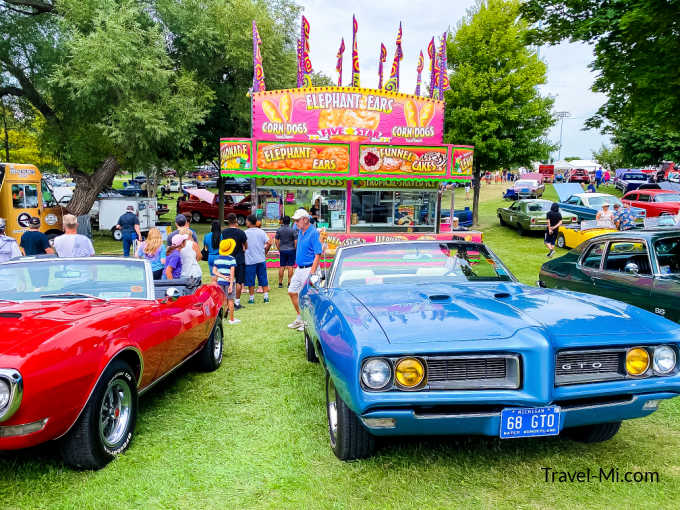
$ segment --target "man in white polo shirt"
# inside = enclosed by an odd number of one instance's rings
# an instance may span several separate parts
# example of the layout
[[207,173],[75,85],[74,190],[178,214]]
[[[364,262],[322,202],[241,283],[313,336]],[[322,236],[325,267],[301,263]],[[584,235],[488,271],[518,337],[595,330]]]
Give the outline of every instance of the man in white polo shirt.
[[314,273],[318,267],[323,249],[318,230],[310,221],[309,213],[302,208],[295,211],[292,217],[298,228],[298,234],[296,250],[296,263],[297,267],[289,283],[288,292],[292,303],[297,314],[296,320],[289,324],[288,327],[300,331],[304,331],[304,324],[300,315],[299,298],[299,293],[306,283],[310,275]]

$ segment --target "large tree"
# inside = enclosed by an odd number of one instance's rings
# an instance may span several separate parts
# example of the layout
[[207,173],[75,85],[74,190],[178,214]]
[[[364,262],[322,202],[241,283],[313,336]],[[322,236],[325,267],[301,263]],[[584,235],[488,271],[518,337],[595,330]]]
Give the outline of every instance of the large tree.
[[448,45],[451,90],[446,92],[445,139],[448,143],[470,144],[475,146],[473,173],[475,177],[473,211],[474,221],[477,225],[480,178],[482,172],[520,165],[528,166],[532,161],[546,159],[552,147],[546,140],[547,131],[555,122],[551,112],[553,99],[540,96],[538,86],[546,82],[546,67],[532,50],[525,45],[525,36],[528,29],[526,22],[519,18],[519,0],[484,0],[477,3],[460,23]]
[[[610,132],[624,151],[642,164],[653,164],[680,152],[680,146],[669,147],[668,138],[676,138],[680,128],[678,113],[680,106],[680,0],[526,0],[520,10],[529,23],[536,23],[529,34],[529,40],[535,43],[557,43],[566,39],[594,44],[594,60],[591,65],[596,74],[593,90],[607,95],[607,101],[589,121],[588,125]],[[637,137],[630,137],[630,128],[634,124],[641,137],[647,137],[646,146],[637,152],[638,145],[624,145]],[[660,142],[654,147],[650,146],[650,138]]]

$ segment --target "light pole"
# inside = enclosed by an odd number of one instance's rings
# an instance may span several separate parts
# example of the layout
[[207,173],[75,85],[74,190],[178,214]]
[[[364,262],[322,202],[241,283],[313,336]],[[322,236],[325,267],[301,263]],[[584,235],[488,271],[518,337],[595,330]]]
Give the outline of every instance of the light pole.
[[563,130],[563,122],[565,118],[569,118],[570,117],[570,113],[566,111],[559,111],[561,112],[556,112],[556,117],[561,119],[560,132],[559,148],[558,155],[558,161],[562,160],[561,159],[562,136]]

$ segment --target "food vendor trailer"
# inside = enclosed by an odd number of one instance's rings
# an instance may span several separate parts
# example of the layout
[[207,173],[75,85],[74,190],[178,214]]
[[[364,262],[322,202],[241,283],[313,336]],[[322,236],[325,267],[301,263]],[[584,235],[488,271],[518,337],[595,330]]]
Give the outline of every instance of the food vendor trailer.
[[[442,182],[466,182],[472,179],[473,146],[443,144],[444,101],[433,97],[400,93],[391,85],[379,90],[356,87],[314,87],[304,78],[296,89],[265,91],[257,31],[253,25],[255,75],[251,95],[252,111],[251,138],[223,138],[220,142],[221,176],[255,178],[258,191],[258,208],[262,216],[262,227],[273,235],[284,215],[292,216],[295,209],[304,207],[316,217],[318,227],[326,230],[328,253],[332,255],[338,246],[374,241],[432,239],[450,240],[455,233],[440,228],[440,186]],[[481,232],[463,231],[454,235],[470,240],[481,240]],[[269,262],[276,263],[279,254],[270,252]],[[303,18],[303,34],[310,29]]]

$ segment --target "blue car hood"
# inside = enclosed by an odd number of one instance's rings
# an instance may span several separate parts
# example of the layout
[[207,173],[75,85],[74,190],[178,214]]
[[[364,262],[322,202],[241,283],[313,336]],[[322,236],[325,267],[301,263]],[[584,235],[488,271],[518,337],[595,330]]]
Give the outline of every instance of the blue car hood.
[[[483,339],[501,339],[510,337],[521,328],[533,327],[543,329],[546,336],[555,338],[565,336],[629,335],[631,331],[652,332],[655,323],[641,320],[640,315],[649,313],[623,303],[594,296],[570,292],[536,288],[514,283],[488,283],[450,284],[437,283],[433,284],[408,285],[394,284],[377,287],[367,286],[349,290],[370,312],[380,324],[390,343],[405,343],[471,341]],[[661,322],[657,331],[666,331],[668,326]]]

